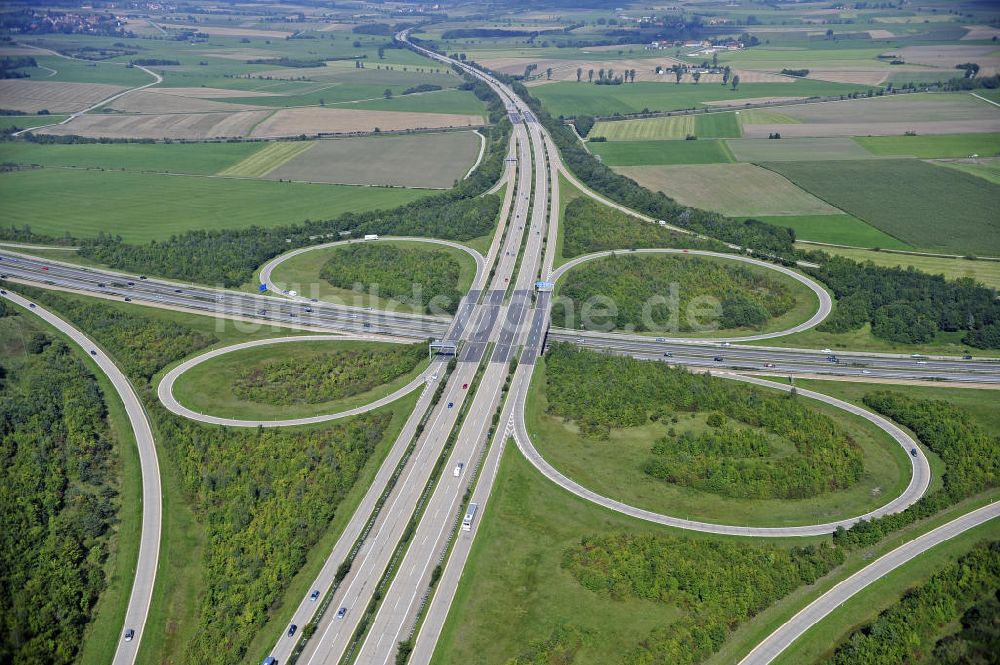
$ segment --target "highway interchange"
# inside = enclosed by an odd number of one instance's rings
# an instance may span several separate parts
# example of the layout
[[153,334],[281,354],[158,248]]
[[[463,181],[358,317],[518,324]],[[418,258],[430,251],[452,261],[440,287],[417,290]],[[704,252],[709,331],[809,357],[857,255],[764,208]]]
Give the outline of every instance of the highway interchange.
[[[431,317],[334,305],[291,294],[271,281],[271,271],[295,252],[278,257],[262,268],[261,279],[276,295],[241,293],[39,259],[13,251],[0,251],[0,271],[5,282],[23,283],[156,306],[327,334],[282,339],[301,341],[335,332],[370,339],[439,339],[458,346],[458,362],[449,376],[446,357],[437,357],[422,375],[395,393],[363,408],[318,417],[329,420],[380,406],[424,386],[416,405],[371,486],[311,586],[319,599],[303,598],[289,622],[301,628],[314,619],[319,607],[327,607],[298,661],[309,665],[336,664],[346,657],[365,663],[393,663],[399,641],[410,637],[426,604],[410,663],[428,663],[450,607],[509,436],[542,473],[578,496],[639,518],[694,530],[757,536],[817,535],[858,519],[809,526],[763,529],[699,523],[643,511],[595,494],[557,473],[532,447],[524,420],[524,406],[534,362],[547,341],[564,341],[655,360],[727,371],[725,377],[786,390],[787,385],[731,373],[738,370],[777,375],[832,375],[874,379],[922,379],[990,383],[1000,382],[1000,365],[992,361],[838,352],[839,362],[832,363],[824,351],[733,344],[792,332],[728,339],[674,339],[607,333],[549,330],[550,293],[534,293],[535,280],[557,280],[571,265],[553,271],[558,225],[558,172],[567,173],[549,136],[524,103],[511,90],[487,74],[415,46],[427,56],[461,68],[487,82],[505,101],[514,127],[511,149],[518,167],[506,169],[507,188],[497,232],[487,257],[472,252],[478,266],[473,285],[454,318]],[[160,516],[159,476],[151,430],[135,392],[113,362],[74,327],[13,293],[3,295],[41,315],[85,349],[111,379],[126,406],[139,446],[143,480],[143,528],[138,565],[125,625],[136,630],[138,639],[120,644],[114,663],[132,665],[138,652],[156,574]],[[866,584],[936,544],[997,515],[992,505],[918,538],[873,563],[804,610],[747,656],[745,664],[767,663],[799,635]],[[909,487],[874,513],[899,511],[923,495],[931,478],[927,459],[908,435],[890,422],[857,407],[808,391],[803,396],[822,400],[858,414],[886,429],[903,448],[917,448]],[[192,366],[232,347],[193,358],[174,369],[158,387],[159,398],[175,413],[207,422],[235,426],[302,424],[300,418],[286,421],[238,421],[195,413],[172,400],[172,381]],[[468,531],[456,529],[467,490],[481,512]],[[298,640],[281,631],[271,652],[279,663],[287,663]],[[817,286],[818,314],[794,330],[816,326],[829,312],[829,297]],[[381,599],[362,639],[354,641],[364,610],[377,594]],[[441,562],[444,570],[432,596],[428,596],[432,571]],[[505,401],[502,389],[514,358],[519,359]],[[338,583],[336,569],[347,559],[354,563]],[[500,428],[489,438],[493,416],[501,408]],[[447,380],[438,402],[431,398],[438,383]],[[595,257],[575,258],[572,266]]]

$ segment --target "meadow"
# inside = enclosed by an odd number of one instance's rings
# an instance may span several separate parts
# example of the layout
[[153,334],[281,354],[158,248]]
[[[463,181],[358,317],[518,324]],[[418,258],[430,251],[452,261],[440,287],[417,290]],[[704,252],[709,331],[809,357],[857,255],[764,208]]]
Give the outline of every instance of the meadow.
[[648,141],[621,141],[588,143],[588,149],[595,154],[600,156],[603,162],[609,166],[675,165],[682,164],[707,164],[726,163],[734,161],[726,142],[717,140],[675,141],[652,140]]
[[725,142],[737,160],[747,162],[778,161],[870,159],[874,156],[851,138],[833,138],[783,138],[779,140],[761,139],[762,138],[729,140]]
[[[972,260],[965,258],[950,258],[875,251],[866,249],[858,249],[835,247],[821,247],[822,251],[835,255],[844,256],[860,262],[870,261],[878,265],[890,267],[906,267],[911,266],[926,273],[943,275],[948,279],[971,278],[987,286],[1000,290],[1000,261]],[[815,249],[817,248],[803,245],[803,249]],[[889,248],[886,244],[879,247]]]
[[795,231],[797,239],[867,248],[912,249],[909,245],[849,214],[825,215],[758,216],[757,219],[779,226],[791,228]]
[[398,187],[420,187],[447,188],[463,178],[478,157],[482,142],[480,136],[470,131],[457,131],[394,136],[347,138],[314,142],[310,149],[278,165],[267,173],[267,177],[272,178],[348,184],[391,185]]
[[102,232],[121,235],[125,241],[136,243],[165,238],[189,230],[231,229],[297,223],[309,219],[328,219],[349,211],[391,208],[421,198],[422,192],[398,188],[379,188],[305,184],[105,171],[87,171],[46,168],[0,174],[0,196],[4,201],[4,223],[20,226],[29,225],[35,233],[60,236],[66,233],[82,238],[93,237]]
[[873,154],[884,156],[907,156],[919,158],[964,158],[974,154],[986,157],[1000,154],[1000,132],[980,134],[931,135],[883,137],[855,137],[855,141]]
[[788,83],[741,83],[735,92],[728,86],[713,84],[630,83],[618,86],[600,86],[584,83],[560,82],[537,86],[532,89],[532,94],[541,100],[551,115],[575,116],[579,114],[604,115],[635,113],[645,111],[671,111],[698,107],[706,102],[735,101],[742,99],[766,97],[802,97],[846,94],[868,88],[863,86],[804,80],[798,80]]
[[1000,238],[994,222],[1000,187],[971,175],[920,161],[919,160],[860,160],[813,162],[769,162],[765,167],[784,176],[803,189],[914,247],[957,254],[971,253],[992,256],[1000,255]]
[[[729,497],[724,494],[664,481],[644,472],[644,463],[652,457],[651,448],[672,429],[680,433],[702,434],[711,429],[706,423],[708,413],[682,411],[633,427],[611,428],[608,439],[591,438],[583,433],[581,424],[553,413],[546,395],[550,363],[543,361],[537,365],[532,381],[526,416],[528,431],[537,449],[556,469],[589,489],[637,507],[680,517],[717,523],[763,526],[785,526],[832,521],[872,510],[903,490],[910,478],[905,453],[887,434],[864,419],[812,400],[805,400],[809,412],[829,419],[830,425],[848,433],[862,453],[864,469],[859,479],[846,488],[797,499]],[[771,440],[772,452],[779,459],[796,456],[795,447],[785,437],[773,436]],[[743,389],[741,384],[731,383],[728,387]],[[778,394],[763,390],[765,397]],[[673,423],[672,415],[680,417]]]
[[691,135],[700,138],[738,138],[742,134],[735,113],[728,112],[698,115],[664,116],[640,119],[619,121],[603,121],[596,124],[590,135],[597,137],[604,137],[611,141],[655,140],[684,139]]
[[633,179],[647,188],[665,193],[684,205],[716,211],[731,216],[835,214],[837,209],[782,177],[756,165],[739,163],[680,166],[651,166],[619,167],[615,170]]
[[210,175],[224,170],[265,148],[267,144],[255,143],[130,144],[41,144],[24,142],[0,142],[0,161],[25,165],[38,165],[48,167],[70,167],[88,169],[165,172]]

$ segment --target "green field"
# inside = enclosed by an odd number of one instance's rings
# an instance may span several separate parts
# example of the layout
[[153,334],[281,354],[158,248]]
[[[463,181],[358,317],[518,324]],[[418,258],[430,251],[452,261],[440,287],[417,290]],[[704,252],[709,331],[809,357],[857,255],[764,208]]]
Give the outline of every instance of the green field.
[[848,214],[835,214],[837,215],[759,216],[758,219],[775,225],[792,228],[796,232],[796,239],[825,243],[849,245],[858,247],[896,249],[913,249],[907,244]]
[[873,155],[849,138],[785,138],[778,140],[762,138],[764,139],[739,139],[725,141],[738,161],[752,162],[773,161],[814,161],[825,160],[870,159]]
[[[909,466],[905,452],[884,432],[867,421],[830,406],[809,400],[810,408],[829,417],[849,433],[864,453],[864,472],[860,480],[851,488],[796,500],[732,498],[658,480],[643,472],[642,464],[650,455],[650,446],[667,432],[669,423],[650,423],[634,428],[612,429],[609,440],[595,440],[582,436],[577,425],[546,413],[548,403],[545,393],[546,364],[543,359],[538,365],[532,380],[526,415],[528,431],[536,448],[556,469],[591,490],[634,506],[679,517],[717,523],[759,526],[786,526],[834,521],[870,511],[902,492],[909,480]],[[704,430],[705,413],[698,414],[693,419],[683,412],[679,428]]]
[[713,114],[701,115],[696,116],[695,129],[695,135],[701,138],[739,138],[741,135],[741,131],[737,116],[733,113],[711,113]]
[[603,121],[596,123],[588,136],[595,137],[603,137],[611,141],[662,140],[684,139],[688,136],[695,134],[695,116],[688,115],[666,116],[629,120]]
[[861,90],[867,90],[867,86],[806,80],[797,80],[790,83],[742,83],[736,91],[720,85],[677,85],[652,82],[641,82],[619,86],[584,85],[573,82],[558,82],[532,88],[532,94],[542,101],[546,109],[554,116],[596,115],[610,115],[614,113],[637,113],[647,109],[651,111],[669,111],[698,107],[704,102],[764,97],[808,96],[817,95],[839,95]]
[[[836,255],[845,256],[860,262],[870,261],[878,265],[893,267],[905,267],[912,266],[917,269],[932,274],[942,274],[948,279],[971,278],[986,285],[1000,290],[1000,261],[972,260],[961,258],[950,258],[902,254],[859,249],[851,249],[835,247],[821,247],[822,251]],[[818,249],[804,245],[802,249]]]
[[317,182],[415,187],[449,188],[465,176],[478,157],[482,143],[479,135],[470,131],[457,131],[388,136],[371,136],[318,141],[312,143],[312,148],[276,166],[266,174],[268,178]]
[[[413,304],[405,303],[379,296],[375,293],[334,287],[320,276],[323,266],[338,256],[346,246],[334,247],[305,252],[290,258],[280,264],[272,273],[272,281],[283,288],[297,291],[304,296],[338,304],[385,309],[402,312],[423,313],[424,309]],[[408,249],[416,249],[445,253],[460,266],[459,280],[455,287],[456,291],[464,293],[469,289],[475,276],[476,266],[472,257],[466,251],[442,245],[412,241],[380,240],[378,244]],[[253,288],[256,292],[256,283]]]
[[740,126],[734,113],[712,113],[703,115],[661,116],[641,119],[598,122],[592,130],[589,136],[598,137],[605,137],[610,141],[656,140],[684,139],[691,135],[700,138],[737,138],[741,136]]
[[836,208],[777,174],[752,164],[737,163],[679,166],[651,166],[617,167],[616,171],[655,191],[661,191],[684,205],[716,211],[729,216],[790,215],[826,215],[838,213]]
[[920,158],[965,158],[977,153],[981,157],[1000,155],[1000,133],[976,134],[861,137],[853,139],[870,152],[882,156],[910,156]]
[[23,129],[56,123],[65,119],[67,115],[25,115],[23,116],[0,116],[0,131],[12,131],[12,128]]
[[223,170],[266,148],[271,144],[254,143],[128,144],[39,144],[23,142],[0,143],[0,161],[28,165],[35,164],[48,167],[70,167],[115,170],[164,172],[210,175]]
[[738,112],[741,124],[796,124],[802,121],[786,114],[776,111],[764,108],[753,108],[751,109],[745,109]]
[[941,166],[958,170],[983,179],[991,183],[1000,185],[1000,160],[993,159],[974,163],[938,160],[935,163]]
[[0,199],[4,200],[4,224],[29,225],[34,232],[56,236],[95,237],[100,231],[121,235],[127,243],[166,238],[191,229],[206,230],[299,223],[307,219],[326,219],[351,211],[394,207],[422,197],[422,192],[398,188],[374,188],[143,174],[123,172],[76,171],[48,168],[0,174]]
[[331,353],[357,351],[373,348],[398,351],[397,345],[355,341],[306,341],[275,344],[236,351],[212,359],[194,367],[180,376],[174,386],[174,395],[181,404],[193,410],[213,416],[258,420],[305,417],[335,413],[355,408],[377,400],[408,384],[426,367],[427,362],[421,362],[412,370],[395,378],[388,383],[338,399],[314,403],[280,404],[275,400],[243,398],[236,391],[244,373],[255,369],[263,371],[267,367],[285,362],[306,359],[320,360]]
[[587,143],[590,151],[600,156],[603,162],[610,166],[674,165],[681,164],[711,164],[732,162],[733,158],[724,141],[716,140],[672,141],[655,140],[653,141],[622,141]]
[[245,177],[261,177],[266,175],[310,149],[314,146],[314,142],[274,142],[266,144],[263,148],[237,163],[220,171],[218,175]]
[[959,254],[972,253],[994,256],[1000,255],[1000,234],[996,234],[996,204],[1000,197],[1000,187],[971,175],[920,161],[899,159],[810,162],[772,162],[764,164],[767,168],[784,176],[803,189],[914,247]]

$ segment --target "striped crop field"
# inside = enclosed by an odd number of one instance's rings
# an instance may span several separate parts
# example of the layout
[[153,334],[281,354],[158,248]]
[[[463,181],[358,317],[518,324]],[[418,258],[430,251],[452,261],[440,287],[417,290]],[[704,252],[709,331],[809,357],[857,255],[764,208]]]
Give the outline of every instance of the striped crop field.
[[683,116],[659,117],[632,120],[603,122],[597,123],[592,130],[590,135],[594,137],[606,137],[609,141],[624,140],[651,140],[684,139],[688,135],[695,135],[695,117],[688,115]]
[[299,141],[295,142],[272,142],[234,165],[219,172],[218,175],[227,176],[254,177],[263,177],[314,146],[314,142]]
[[769,109],[746,109],[738,112],[742,124],[797,124],[802,122],[798,119],[783,113]]

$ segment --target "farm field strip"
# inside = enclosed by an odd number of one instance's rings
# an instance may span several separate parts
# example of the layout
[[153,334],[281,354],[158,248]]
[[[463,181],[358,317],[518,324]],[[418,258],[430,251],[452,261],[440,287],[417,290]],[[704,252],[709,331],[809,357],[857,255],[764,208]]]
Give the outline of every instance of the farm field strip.
[[[987,286],[1000,290],[1000,261],[984,260],[972,260],[964,258],[949,258],[877,251],[871,250],[824,246],[818,248],[830,254],[848,257],[857,261],[870,261],[878,265],[893,267],[904,267],[912,266],[917,269],[932,274],[942,274],[948,279],[971,278]],[[815,249],[818,247],[802,244],[803,249]]]
[[121,235],[126,242],[143,242],[166,238],[192,229],[213,230],[300,223],[306,219],[329,219],[346,212],[396,207],[415,200],[423,195],[420,191],[401,188],[354,187],[326,184],[279,183],[274,181],[244,179],[59,169],[38,169],[0,174],[0,200],[4,201],[4,223],[31,227],[35,232],[55,236],[67,234],[81,238],[95,237],[100,231]]
[[912,246],[847,213],[834,215],[758,216],[759,220],[778,226],[792,228],[795,232],[797,239],[823,243],[846,245],[857,247],[909,250]]
[[310,149],[314,146],[314,142],[276,142],[270,143],[238,163],[219,172],[218,175],[227,176],[254,177],[263,177]]
[[662,191],[685,205],[712,210],[731,216],[837,214],[839,210],[776,174],[751,164],[738,163],[682,166],[653,166],[619,167],[617,171],[656,191]]
[[916,248],[955,254],[973,253],[1000,257],[1000,235],[996,231],[996,203],[1000,198],[1000,186],[966,173],[914,159],[872,160],[769,162],[762,165],[784,176],[803,189]]

